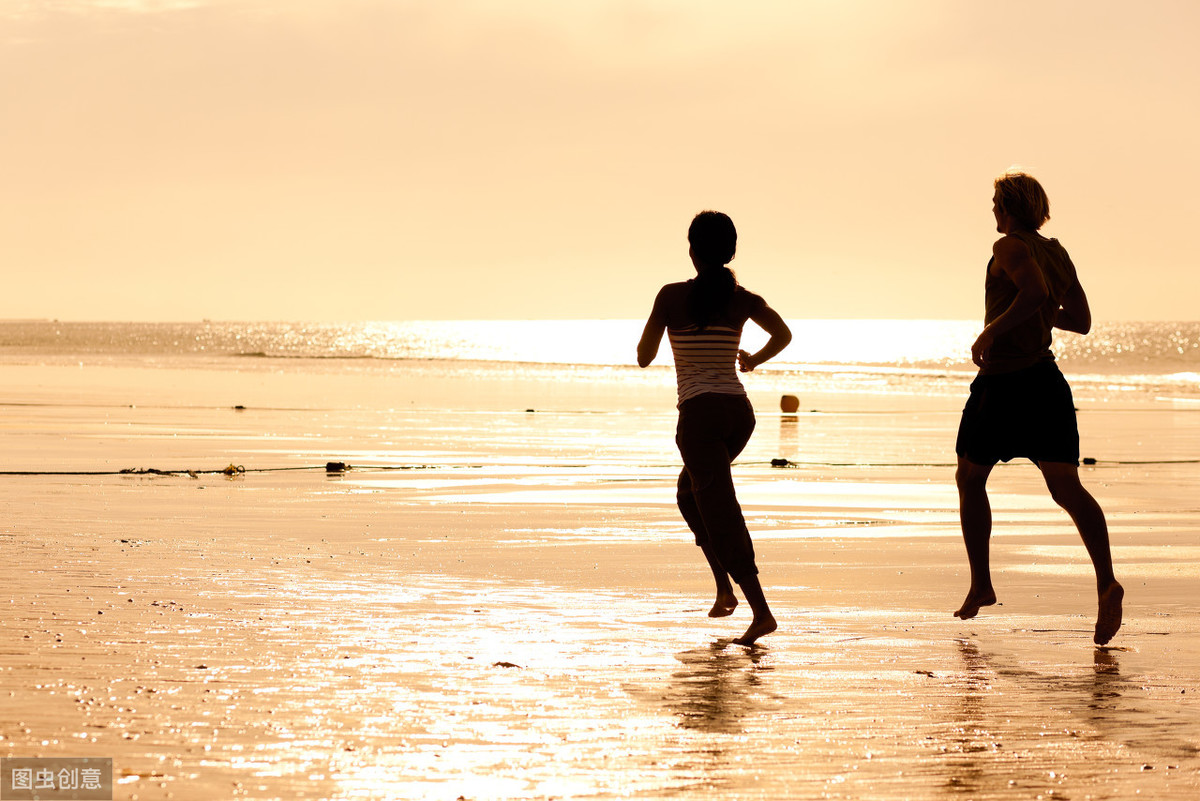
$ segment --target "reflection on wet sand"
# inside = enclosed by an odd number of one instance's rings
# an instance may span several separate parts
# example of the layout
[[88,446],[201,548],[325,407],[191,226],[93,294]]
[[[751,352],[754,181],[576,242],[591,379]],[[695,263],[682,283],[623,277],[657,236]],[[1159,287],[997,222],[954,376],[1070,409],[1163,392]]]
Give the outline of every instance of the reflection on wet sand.
[[994,780],[988,773],[989,761],[980,755],[1000,748],[996,733],[988,729],[987,696],[991,689],[991,671],[986,659],[973,641],[963,639],[956,642],[963,666],[962,674],[952,680],[951,689],[958,694],[958,703],[949,710],[954,724],[950,740],[945,747],[951,755],[945,762],[947,770],[943,785],[946,790],[956,793],[978,794]]
[[1094,664],[1093,682],[1091,690],[1091,701],[1087,706],[1089,720],[1101,731],[1120,713],[1119,704],[1122,694],[1122,681],[1117,649],[1105,647],[1099,647],[1095,649],[1093,658]]
[[744,731],[743,720],[749,716],[753,716],[760,705],[759,696],[764,690],[763,675],[773,668],[763,662],[764,649],[731,647],[732,639],[722,639],[702,647],[681,652],[675,657],[684,667],[673,674],[666,700],[683,728],[722,734],[739,734]]
[[1160,706],[1135,700],[1135,690],[1140,696],[1145,677],[1122,677],[1119,661],[1122,648],[1097,647],[1094,654],[1094,670],[1089,687],[1090,701],[1086,707],[1086,718],[1100,736],[1119,742],[1158,761],[1166,759],[1166,770],[1177,770],[1183,761],[1195,762],[1200,753],[1200,743],[1195,739],[1194,721],[1187,712],[1175,705]]
[[1194,721],[1182,710],[1154,701],[1155,692],[1140,679],[1123,677],[1120,665],[1121,648],[1096,647],[1090,670],[1070,665],[1042,665],[1036,669],[984,652],[974,640],[960,639],[957,643],[962,672],[950,679],[948,689],[958,697],[947,700],[946,719],[950,725],[941,739],[942,788],[950,795],[977,798],[998,797],[1017,788],[1036,793],[1062,792],[1068,780],[1104,784],[1119,762],[1141,761],[1145,772],[1158,771],[1153,778],[1169,787],[1194,783],[1197,771]]
[[778,458],[786,459],[790,461],[795,459],[797,454],[800,450],[799,435],[799,422],[796,414],[783,414],[780,419],[779,433]]
[[[1083,676],[1070,676],[1068,666],[1058,666],[1053,676],[984,652],[974,640],[963,638],[956,643],[962,671],[949,679],[948,690],[957,696],[947,704],[947,722],[951,724],[941,748],[945,754],[941,787],[948,795],[990,799],[1015,790],[1048,794],[1062,792],[1068,765],[1076,778],[1087,769],[1096,781],[1103,779],[1104,761],[1082,760],[1084,750],[1091,752],[1097,743],[1103,753],[1119,754],[1119,746],[1111,735],[1125,728],[1122,682],[1115,656],[1109,649],[1095,649],[1095,670]],[[1077,728],[1072,719],[1083,714],[1091,724],[1091,730]]]

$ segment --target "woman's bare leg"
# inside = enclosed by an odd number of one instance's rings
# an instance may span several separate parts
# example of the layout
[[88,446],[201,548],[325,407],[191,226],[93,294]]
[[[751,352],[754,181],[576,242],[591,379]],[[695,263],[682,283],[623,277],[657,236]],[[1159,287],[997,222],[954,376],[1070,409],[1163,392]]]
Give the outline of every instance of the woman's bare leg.
[[742,591],[753,612],[753,618],[748,628],[742,636],[734,640],[734,644],[751,645],[759,638],[773,632],[777,629],[777,623],[767,604],[761,585],[756,575],[752,575],[739,582]]
[[722,617],[732,615],[738,604],[730,578],[715,555],[710,545],[705,545],[701,548],[712,571],[716,585],[716,596],[713,607],[708,614],[709,617]]

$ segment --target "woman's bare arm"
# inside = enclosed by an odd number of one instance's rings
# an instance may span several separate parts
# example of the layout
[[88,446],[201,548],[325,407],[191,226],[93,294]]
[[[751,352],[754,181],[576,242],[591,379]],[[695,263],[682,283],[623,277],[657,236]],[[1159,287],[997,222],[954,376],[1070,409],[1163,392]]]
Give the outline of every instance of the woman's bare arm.
[[650,365],[656,356],[666,327],[666,317],[664,307],[665,289],[659,292],[637,347],[638,366],[644,368]]
[[780,315],[764,302],[759,310],[749,318],[769,334],[769,341],[756,354],[750,354],[743,350],[739,350],[738,361],[741,371],[748,372],[782,352],[790,342],[792,338],[791,331]]

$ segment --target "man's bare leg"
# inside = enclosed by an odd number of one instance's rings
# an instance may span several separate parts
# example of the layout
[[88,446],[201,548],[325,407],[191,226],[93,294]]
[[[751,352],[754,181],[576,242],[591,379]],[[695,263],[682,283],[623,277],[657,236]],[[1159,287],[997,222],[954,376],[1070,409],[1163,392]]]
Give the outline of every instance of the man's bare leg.
[[757,639],[773,632],[777,629],[777,623],[767,604],[761,585],[756,575],[752,575],[738,583],[753,612],[753,619],[744,634],[732,642],[742,645],[753,645]]
[[996,604],[996,598],[990,575],[990,540],[992,520],[986,485],[992,466],[975,464],[960,455],[956,475],[960,504],[960,520],[971,573],[971,582],[966,598],[954,615],[964,620],[975,617],[981,607]]
[[712,617],[722,617],[731,615],[738,605],[738,601],[734,593],[732,584],[726,571],[711,549],[711,545],[702,545],[701,548],[712,571],[716,585],[716,596],[714,604],[707,616]]
[[1108,643],[1120,628],[1122,620],[1123,587],[1116,581],[1113,569],[1107,524],[1102,509],[1091,494],[1083,487],[1079,479],[1077,466],[1070,463],[1041,462],[1039,466],[1053,498],[1058,505],[1068,512],[1080,535],[1091,559],[1096,575],[1098,599],[1098,612],[1093,641],[1100,646]]

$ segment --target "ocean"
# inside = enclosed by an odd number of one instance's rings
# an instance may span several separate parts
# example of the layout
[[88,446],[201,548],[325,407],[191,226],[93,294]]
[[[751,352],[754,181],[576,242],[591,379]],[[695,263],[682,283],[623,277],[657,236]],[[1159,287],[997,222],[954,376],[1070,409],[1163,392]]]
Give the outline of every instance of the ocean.
[[[670,353],[665,341],[648,379],[632,362],[642,323],[637,320],[545,320],[537,321],[443,321],[312,323],[251,322],[141,323],[30,321],[0,321],[0,365],[111,365],[250,370],[320,370],[359,373],[365,370],[412,371],[423,374],[538,375],[570,374],[574,378],[659,385],[670,383]],[[961,396],[974,371],[968,353],[980,323],[960,320],[791,320],[794,341],[779,357],[758,369],[754,382],[762,388],[826,393]],[[1060,332],[1053,349],[1078,396],[1094,398],[1181,402],[1200,401],[1200,322],[1124,322],[1097,324],[1088,337]],[[752,350],[766,338],[757,328],[749,325],[743,345]]]

